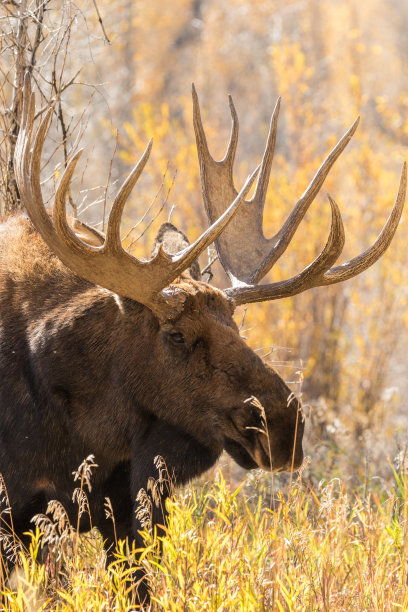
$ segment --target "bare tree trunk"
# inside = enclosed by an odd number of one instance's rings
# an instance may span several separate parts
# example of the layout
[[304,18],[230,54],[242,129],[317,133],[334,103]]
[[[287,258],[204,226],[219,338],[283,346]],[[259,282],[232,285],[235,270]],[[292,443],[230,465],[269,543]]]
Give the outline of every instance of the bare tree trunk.
[[16,21],[15,44],[13,51],[15,58],[11,105],[8,111],[9,121],[8,139],[9,145],[7,164],[5,191],[6,191],[5,212],[8,214],[15,212],[21,206],[19,193],[15,178],[14,167],[14,154],[16,142],[19,130],[20,120],[21,94],[24,75],[26,68],[26,58],[27,36],[26,28],[27,10],[27,0],[20,0],[16,10]]
[[0,63],[0,102],[3,108],[1,123],[3,134],[0,153],[0,214],[12,214],[23,208],[15,179],[14,166],[14,152],[20,125],[22,87],[25,73],[30,73],[39,93],[39,99],[44,107],[37,113],[41,115],[44,109],[55,99],[55,113],[60,128],[56,148],[62,150],[63,164],[66,165],[69,154],[69,142],[72,136],[73,129],[65,114],[61,98],[62,93],[70,86],[76,77],[67,78],[68,72],[67,63],[71,34],[75,11],[70,0],[56,3],[56,8],[52,7],[53,0],[18,0],[0,4]]

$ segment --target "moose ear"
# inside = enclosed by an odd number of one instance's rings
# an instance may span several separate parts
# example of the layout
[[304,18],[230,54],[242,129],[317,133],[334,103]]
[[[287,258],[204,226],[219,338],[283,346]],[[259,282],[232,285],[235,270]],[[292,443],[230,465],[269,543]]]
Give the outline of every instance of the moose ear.
[[72,228],[75,233],[81,240],[89,245],[96,246],[102,246],[105,241],[105,235],[94,228],[88,225],[76,218],[74,218],[70,224]]
[[[152,258],[157,254],[160,245],[162,245],[165,252],[170,255],[174,255],[183,250],[190,245],[190,243],[187,237],[184,233],[171,223],[165,222],[160,226],[155,238],[151,253]],[[194,261],[189,268],[188,271],[192,279],[197,280],[201,280],[200,268],[198,262]]]

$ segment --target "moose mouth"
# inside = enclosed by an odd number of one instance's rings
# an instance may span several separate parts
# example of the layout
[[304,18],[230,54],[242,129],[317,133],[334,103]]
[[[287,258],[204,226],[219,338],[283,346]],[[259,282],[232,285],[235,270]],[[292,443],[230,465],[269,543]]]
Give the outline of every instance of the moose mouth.
[[270,452],[268,439],[266,435],[256,427],[251,427],[247,426],[243,432],[239,426],[235,423],[232,417],[230,421],[236,433],[233,439],[226,436],[224,446],[226,450],[235,460],[240,466],[246,469],[251,469],[260,468],[269,471],[271,470]]
[[271,460],[271,450],[269,446],[269,441],[267,435],[261,432],[259,432],[256,437],[256,445],[253,452],[253,457],[259,467],[267,471],[277,472],[281,470],[281,468],[274,468],[273,463]]
[[[271,465],[267,435],[253,431],[249,437],[242,435],[236,426],[234,427],[239,435],[240,440],[238,441],[229,437],[224,437],[224,447],[228,454],[242,467],[246,469],[253,469],[260,468],[271,472]],[[272,468],[273,473],[280,469]]]
[[229,437],[224,437],[224,449],[236,462],[241,467],[247,470],[260,468],[266,471],[273,473],[289,472],[298,470],[303,462],[303,452],[301,458],[293,457],[288,461],[283,464],[278,466],[270,463],[269,454],[265,449],[262,443],[259,439],[261,435],[265,437],[265,444],[268,444],[265,434],[260,434],[258,438],[258,443],[254,449],[248,450],[248,444],[244,445]]
[[247,470],[255,469],[259,467],[258,463],[253,459],[244,446],[231,438],[225,436],[224,441],[224,447],[226,451],[236,462],[239,466]]
[[232,418],[230,420],[236,433],[233,438],[226,436],[224,438],[224,447],[228,454],[242,467],[249,470],[259,468],[274,473],[289,471],[296,471],[301,465],[303,461],[303,452],[299,458],[299,452],[293,453],[293,448],[290,457],[286,456],[286,460],[282,461],[283,457],[278,458],[274,456],[270,440],[267,434],[255,427],[246,427],[244,434]]

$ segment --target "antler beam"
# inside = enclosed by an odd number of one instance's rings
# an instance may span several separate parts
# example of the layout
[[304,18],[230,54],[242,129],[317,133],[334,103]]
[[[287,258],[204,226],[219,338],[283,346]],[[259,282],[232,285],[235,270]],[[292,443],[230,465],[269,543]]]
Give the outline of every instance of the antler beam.
[[240,208],[258,173],[259,167],[249,176],[240,192],[235,194],[229,206],[196,242],[177,255],[168,255],[161,248],[151,261],[140,261],[122,249],[119,231],[121,217],[124,205],[146,164],[152,147],[151,141],[137,164],[119,190],[113,204],[109,219],[106,241],[102,246],[92,246],[83,242],[71,229],[66,219],[66,198],[72,176],[81,151],[77,151],[71,158],[58,184],[52,222],[44,206],[40,182],[40,167],[43,144],[49,128],[53,107],[48,109],[35,135],[34,130],[35,97],[32,92],[30,78],[27,73],[24,83],[22,120],[15,151],[16,180],[26,209],[33,223],[45,241],[66,266],[86,280],[144,304],[161,316],[168,316],[170,305],[177,309],[183,302],[183,296],[176,290],[165,289],[214,241],[232,220]]

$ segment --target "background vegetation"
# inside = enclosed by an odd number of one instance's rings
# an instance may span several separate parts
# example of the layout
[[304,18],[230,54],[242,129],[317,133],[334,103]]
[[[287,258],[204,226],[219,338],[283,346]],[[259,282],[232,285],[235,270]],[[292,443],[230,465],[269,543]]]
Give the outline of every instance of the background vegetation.
[[[136,254],[148,254],[156,226],[170,216],[193,239],[207,226],[201,196],[191,117],[190,82],[196,83],[212,152],[221,158],[228,140],[230,125],[226,93],[232,93],[239,113],[241,134],[235,171],[237,185],[261,159],[271,111],[278,95],[282,96],[280,126],[265,215],[265,235],[269,236],[282,224],[327,153],[358,114],[362,119],[358,132],[338,162],[294,238],[292,246],[268,277],[275,280],[293,275],[311,261],[323,245],[329,230],[329,206],[324,192],[329,191],[341,206],[347,237],[344,260],[364,250],[376,236],[391,209],[408,143],[407,7],[396,0],[355,1],[279,0],[174,0],[170,4],[157,0],[52,1],[25,0],[1,3],[1,90],[2,116],[1,173],[2,213],[12,210],[15,202],[11,157],[18,104],[15,67],[21,59],[22,48],[41,94],[39,105],[54,95],[57,105],[44,174],[50,193],[70,150],[80,142],[88,153],[73,185],[72,200],[82,218],[102,227],[114,190],[140,156],[150,136],[155,136],[152,158],[127,207],[123,223],[125,242]],[[172,504],[170,534],[162,561],[152,561],[152,579],[160,606],[169,609],[227,609],[368,609],[406,609],[406,486],[393,472],[393,459],[397,455],[403,468],[407,438],[407,286],[406,248],[408,229],[405,215],[390,250],[373,268],[349,282],[276,302],[254,305],[236,314],[250,345],[261,352],[304,399],[308,420],[305,448],[311,459],[303,474],[302,484],[273,483],[273,500],[281,488],[282,498],[273,511],[270,498],[271,481],[249,477],[239,494],[231,496],[221,479],[209,488],[208,495],[196,499],[190,489]],[[81,556],[63,587],[68,595],[58,598],[60,609],[126,609],[125,580],[109,581],[101,563],[89,573]],[[227,462],[223,473],[234,489],[244,476]],[[214,282],[225,287],[226,279],[217,263],[213,265]],[[37,570],[29,585],[50,580]]]
[[[151,610],[192,611],[285,611],[406,610],[408,606],[407,565],[407,515],[408,501],[407,480],[395,473],[394,483],[370,491],[369,481],[351,491],[337,478],[311,489],[300,475],[287,486],[285,492],[273,490],[269,476],[250,476],[233,491],[219,471],[213,482],[179,492],[169,504],[169,526],[165,537],[158,540],[146,529],[146,548],[142,554],[141,563],[148,576],[152,592]],[[19,553],[20,566],[3,589],[7,610],[22,612],[26,610],[95,611],[129,611],[136,610],[132,577],[139,551],[127,543],[117,542],[117,559],[106,568],[101,539],[96,529],[79,539],[74,529],[68,527],[62,507],[54,503],[48,519],[37,517],[36,523],[46,535],[35,534],[29,552]],[[39,544],[45,538],[52,551],[45,566],[36,564]]]

